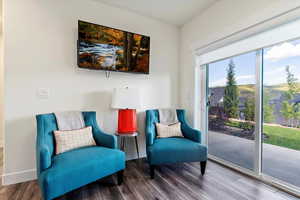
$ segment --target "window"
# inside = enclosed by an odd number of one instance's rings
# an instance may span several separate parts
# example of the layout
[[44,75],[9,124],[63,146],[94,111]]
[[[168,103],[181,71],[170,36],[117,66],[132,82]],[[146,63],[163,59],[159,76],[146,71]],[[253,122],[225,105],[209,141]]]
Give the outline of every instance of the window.
[[207,131],[207,138],[208,152],[210,157],[219,161],[255,175],[267,181],[281,185],[299,194],[300,188],[300,70],[300,38],[300,34],[296,31],[300,24],[300,20],[293,22],[220,48],[199,56],[198,64],[202,66],[199,71],[203,80],[200,86],[206,92],[205,97],[201,96],[199,105],[205,105],[202,100],[206,98],[207,112],[201,112],[202,106],[199,107],[199,120],[206,118],[206,124],[201,123],[201,129]]
[[263,173],[284,181],[294,185],[300,187],[300,101],[300,40],[294,40],[269,47],[264,49],[263,60],[264,65],[263,66],[263,108],[264,122],[262,130],[263,145],[262,168]]
[[256,52],[251,52],[249,53],[240,55],[209,64],[208,67],[209,102],[210,104],[208,112],[208,130],[209,154],[213,155],[243,167],[253,170],[254,168],[254,144],[255,136],[254,132],[255,96],[255,84]]

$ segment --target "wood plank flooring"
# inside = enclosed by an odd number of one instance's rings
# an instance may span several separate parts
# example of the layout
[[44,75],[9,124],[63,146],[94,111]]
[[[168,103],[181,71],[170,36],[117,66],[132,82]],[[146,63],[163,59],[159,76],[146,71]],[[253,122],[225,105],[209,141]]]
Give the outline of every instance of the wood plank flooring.
[[[149,167],[144,160],[127,161],[127,167],[124,174],[124,183],[120,186],[116,186],[116,176],[111,176],[85,186],[56,199],[59,200],[133,200],[137,199],[154,200],[188,200],[192,199],[203,200],[294,200],[299,198],[294,197],[262,183],[256,180],[224,167],[216,163],[209,161],[207,165],[207,170],[204,178],[200,174],[200,167],[199,163],[188,163],[173,165],[167,165],[157,168],[155,180],[151,180],[149,176]],[[38,200],[42,198],[38,187],[36,181],[33,181],[24,183],[0,187],[0,200]]]

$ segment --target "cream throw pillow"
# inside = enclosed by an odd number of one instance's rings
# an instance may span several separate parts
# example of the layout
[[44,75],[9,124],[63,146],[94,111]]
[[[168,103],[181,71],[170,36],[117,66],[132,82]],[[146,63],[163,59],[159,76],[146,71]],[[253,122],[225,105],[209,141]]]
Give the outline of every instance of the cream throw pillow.
[[183,137],[181,130],[181,124],[179,123],[174,124],[170,125],[165,125],[160,123],[156,123],[157,135],[158,138],[176,137]]
[[92,128],[93,127],[89,126],[84,128],[75,130],[59,131],[54,131],[54,133],[56,144],[56,154],[58,154],[74,149],[81,147],[90,146],[92,146],[96,145],[95,141],[92,134]]

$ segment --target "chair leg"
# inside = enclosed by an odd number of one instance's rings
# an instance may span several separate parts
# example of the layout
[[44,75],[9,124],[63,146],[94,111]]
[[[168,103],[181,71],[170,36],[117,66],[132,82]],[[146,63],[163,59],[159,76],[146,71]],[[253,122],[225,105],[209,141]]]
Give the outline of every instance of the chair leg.
[[201,170],[201,174],[204,175],[205,174],[206,164],[208,162],[204,161],[202,161],[200,162]]
[[155,171],[155,166],[154,165],[150,165],[150,173],[151,179],[154,179]]
[[123,174],[124,170],[122,170],[118,172],[117,173],[118,185],[121,185],[123,182]]

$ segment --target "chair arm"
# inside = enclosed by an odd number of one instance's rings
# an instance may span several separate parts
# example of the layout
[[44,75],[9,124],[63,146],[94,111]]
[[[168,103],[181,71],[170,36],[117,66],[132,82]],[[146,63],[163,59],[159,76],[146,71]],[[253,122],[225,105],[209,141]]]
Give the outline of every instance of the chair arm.
[[117,137],[115,135],[109,134],[103,132],[98,129],[99,130],[95,130],[93,135],[95,140],[96,140],[97,145],[106,147],[114,149],[116,149],[118,148],[117,141]]
[[39,173],[45,170],[50,167],[51,167],[52,162],[51,157],[50,151],[48,147],[49,146],[43,145],[42,145],[38,147],[37,152],[38,165]]
[[147,145],[146,144],[147,147],[152,145],[154,143],[155,137],[155,129],[154,129],[149,126],[147,127],[146,128],[146,132],[145,130],[146,134],[146,143]]
[[191,128],[188,124],[184,123],[181,125],[181,129],[182,131],[184,136],[189,139],[194,141],[197,142],[201,143],[201,132],[199,130]]

